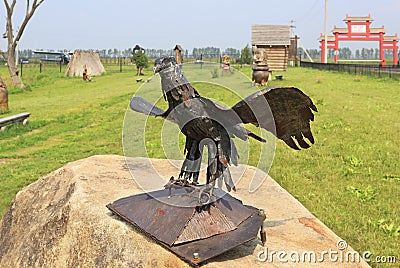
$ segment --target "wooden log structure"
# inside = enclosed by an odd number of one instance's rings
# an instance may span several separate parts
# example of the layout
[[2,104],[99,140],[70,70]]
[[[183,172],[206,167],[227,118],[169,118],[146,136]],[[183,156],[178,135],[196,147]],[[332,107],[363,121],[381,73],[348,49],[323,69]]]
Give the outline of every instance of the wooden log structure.
[[0,76],[0,111],[8,111],[8,92],[6,84],[4,82]]
[[[290,25],[252,25],[252,36],[253,56],[256,52],[259,53],[261,49],[266,56],[269,71],[286,71],[288,63],[290,43]],[[256,62],[253,63],[258,65]],[[257,50],[254,49],[255,46]]]

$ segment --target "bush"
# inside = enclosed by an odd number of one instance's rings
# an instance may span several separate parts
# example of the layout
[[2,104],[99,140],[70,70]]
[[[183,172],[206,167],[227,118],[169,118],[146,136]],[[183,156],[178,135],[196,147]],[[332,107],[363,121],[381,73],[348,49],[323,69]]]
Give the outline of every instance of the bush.
[[242,63],[245,64],[252,64],[252,54],[248,44],[247,44],[245,48],[242,51]]
[[148,67],[148,61],[149,61],[147,56],[146,56],[142,50],[138,50],[138,51],[133,53],[132,60],[136,65],[138,75],[142,75],[142,69]]

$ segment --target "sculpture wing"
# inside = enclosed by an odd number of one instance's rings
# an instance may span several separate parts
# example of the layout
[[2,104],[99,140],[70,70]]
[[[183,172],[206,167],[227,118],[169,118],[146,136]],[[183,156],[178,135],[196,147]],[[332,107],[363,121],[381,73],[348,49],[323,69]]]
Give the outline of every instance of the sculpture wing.
[[140,97],[136,96],[135,96],[131,99],[130,104],[130,108],[135,111],[141,113],[148,115],[155,116],[162,116],[164,113],[164,111],[153,104]]
[[[308,148],[311,146],[303,138],[307,138],[313,145],[314,141],[309,122],[314,120],[314,116],[313,111],[317,112],[317,109],[310,98],[299,89],[292,87],[270,87],[257,92],[249,96],[232,107],[232,108],[242,120],[243,123],[251,123],[265,129],[273,134],[278,138],[282,140],[289,146],[294,149],[299,150],[299,146],[302,148]],[[296,140],[298,145],[293,141]]]

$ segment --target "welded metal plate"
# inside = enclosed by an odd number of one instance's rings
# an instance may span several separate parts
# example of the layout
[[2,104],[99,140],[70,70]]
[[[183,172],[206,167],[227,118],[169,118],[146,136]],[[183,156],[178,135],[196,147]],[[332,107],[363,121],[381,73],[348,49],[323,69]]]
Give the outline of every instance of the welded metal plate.
[[[204,239],[171,247],[170,250],[191,264],[198,265],[212,258],[220,255],[236,247],[256,238],[261,225],[265,219],[263,216],[258,215],[256,211],[251,217],[247,219],[233,231],[227,233],[214,236]],[[194,253],[198,253],[198,259],[193,258]]]
[[[227,251],[256,237],[265,216],[259,216],[259,209],[249,206],[244,206],[241,201],[218,189],[213,192],[220,198],[209,206],[198,207],[194,206],[193,197],[185,191],[176,191],[169,199],[167,189],[144,194],[135,195],[117,200],[106,206],[111,210],[129,223],[134,225],[161,244],[188,262],[198,264]],[[194,253],[198,254],[197,258],[192,257]],[[178,204],[183,206],[176,206]]]
[[[145,232],[156,239],[170,246],[172,246],[175,241],[182,231],[186,224],[192,216],[194,212],[194,207],[179,207],[167,204],[158,200],[147,194],[139,194],[120,199],[106,206],[111,210],[128,222],[137,226]],[[163,192],[167,192],[166,190],[162,190]]]
[[217,208],[214,206],[209,206],[206,210],[202,209],[194,213],[192,218],[188,221],[183,231],[177,239],[174,244],[175,245],[179,244],[207,238],[216,235],[229,232],[234,230],[238,227],[232,221]]

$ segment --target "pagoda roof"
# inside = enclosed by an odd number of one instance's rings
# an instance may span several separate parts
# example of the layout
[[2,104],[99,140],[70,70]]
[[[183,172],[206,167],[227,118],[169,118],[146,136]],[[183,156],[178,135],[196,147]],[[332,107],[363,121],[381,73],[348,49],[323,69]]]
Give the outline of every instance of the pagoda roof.
[[[393,35],[391,36],[385,36],[383,37],[385,41],[400,40],[400,39],[397,35]],[[335,36],[328,36],[328,42],[331,41],[335,41]],[[316,40],[325,40],[324,35],[322,35]]]
[[348,28],[336,28],[336,27],[330,32],[337,33],[335,32],[342,33],[347,33],[348,32]]
[[346,13],[346,19],[345,17],[344,21],[372,21],[374,20],[370,15],[366,16],[348,16]]
[[392,36],[384,36],[384,40],[386,41],[395,40],[400,40],[400,38],[396,35]]
[[[370,28],[370,33],[386,33],[386,29],[385,29],[382,27],[378,28]],[[348,28],[339,28],[335,27],[332,31],[332,33],[348,33]]]
[[[335,41],[335,37],[333,36],[327,36],[328,43],[330,41]],[[316,40],[324,40],[325,39],[324,35],[322,35]]]
[[382,27],[380,28],[370,28],[370,33],[382,33],[380,32],[386,33],[386,30]]

